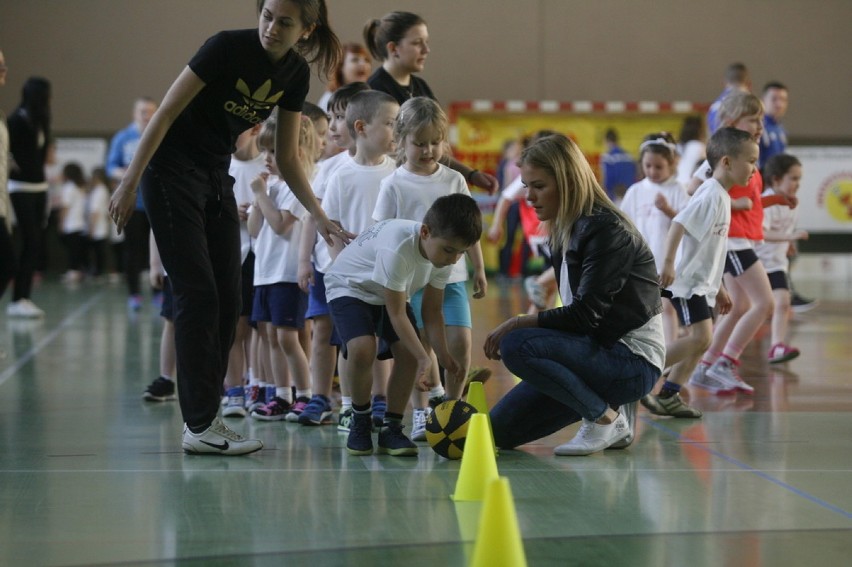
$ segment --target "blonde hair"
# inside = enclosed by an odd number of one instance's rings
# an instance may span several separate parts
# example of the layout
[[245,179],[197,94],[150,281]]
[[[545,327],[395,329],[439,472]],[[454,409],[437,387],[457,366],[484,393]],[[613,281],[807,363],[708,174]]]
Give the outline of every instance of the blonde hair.
[[400,166],[406,162],[404,143],[407,136],[415,136],[426,128],[431,127],[440,135],[443,142],[445,155],[449,155],[449,146],[447,142],[449,129],[448,119],[444,111],[437,102],[430,98],[421,96],[412,98],[404,102],[400,109],[394,128],[394,139],[397,145],[396,165]]
[[743,117],[753,116],[764,112],[763,104],[760,98],[751,93],[743,92],[735,92],[724,98],[720,106],[718,114],[718,118],[720,126],[731,126]]
[[315,165],[316,131],[314,124],[308,117],[303,115],[300,120],[299,139],[298,143],[299,149],[298,155],[307,178],[310,179],[313,173]]
[[[314,169],[314,152],[316,141],[316,130],[311,120],[307,116],[301,115],[300,119],[298,143],[298,153],[301,164],[307,177],[310,178]],[[265,151],[275,151],[275,141],[277,124],[278,111],[277,107],[264,122],[257,139],[258,147]]]
[[577,144],[562,134],[553,134],[539,139],[523,150],[520,163],[544,170],[554,178],[559,196],[558,210],[554,219],[545,223],[549,231],[551,248],[555,250],[567,250],[574,223],[582,216],[591,215],[596,207],[606,208],[629,223],[629,221],[611,201],[599,184],[590,165]]

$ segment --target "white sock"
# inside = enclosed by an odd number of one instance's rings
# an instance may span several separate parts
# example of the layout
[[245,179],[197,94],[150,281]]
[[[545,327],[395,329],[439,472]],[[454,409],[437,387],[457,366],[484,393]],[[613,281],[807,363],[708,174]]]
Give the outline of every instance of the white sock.
[[283,387],[276,387],[276,396],[288,402],[289,403],[293,403],[292,391],[291,387],[287,386]]
[[443,386],[439,384],[431,389],[430,389],[428,397],[431,399],[440,398],[445,396],[445,391]]
[[351,396],[342,396],[341,401],[341,409],[344,410],[351,409],[352,405],[352,401]]
[[304,397],[310,399],[312,396],[312,391],[309,387],[309,389],[303,390],[296,390],[296,396],[297,398]]

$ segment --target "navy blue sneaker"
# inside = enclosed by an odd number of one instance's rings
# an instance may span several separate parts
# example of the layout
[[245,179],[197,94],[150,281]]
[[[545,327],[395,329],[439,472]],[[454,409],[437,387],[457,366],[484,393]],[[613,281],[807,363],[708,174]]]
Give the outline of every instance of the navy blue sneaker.
[[359,456],[370,455],[373,453],[372,432],[372,422],[370,414],[361,414],[352,412],[352,415],[347,443],[347,450],[349,454]]
[[298,422],[303,425],[320,425],[332,423],[332,410],[330,401],[325,395],[314,395],[304,408],[298,418]]
[[378,436],[378,453],[394,456],[418,456],[418,448],[403,432],[403,425],[398,422],[384,423]]
[[387,400],[385,395],[377,395],[372,397],[372,419],[374,431],[378,431],[383,424],[385,415],[387,408]]

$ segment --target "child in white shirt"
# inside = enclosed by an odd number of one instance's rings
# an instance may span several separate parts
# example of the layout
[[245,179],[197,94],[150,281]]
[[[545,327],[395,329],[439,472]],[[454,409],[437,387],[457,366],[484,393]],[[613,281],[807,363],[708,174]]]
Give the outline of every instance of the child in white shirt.
[[[394,131],[397,147],[398,160],[402,165],[383,181],[380,194],[373,215],[374,220],[398,218],[419,220],[439,197],[452,194],[470,195],[467,184],[461,174],[439,163],[447,143],[448,123],[445,113],[434,100],[424,97],[415,97],[405,102],[401,107]],[[471,333],[472,323],[466,285],[468,277],[466,261],[463,256],[454,265],[444,293],[443,313],[447,335],[453,357],[461,363],[466,377],[470,366],[472,337]],[[429,405],[435,405],[421,393],[413,392],[412,403],[414,407],[412,440],[425,440],[425,425]],[[481,246],[477,241],[468,250],[474,269],[474,298],[482,298],[487,289]],[[444,392],[437,374],[437,364],[433,364],[430,397],[442,401]],[[463,395],[464,381],[458,382],[447,380],[446,392],[449,399],[459,399]],[[425,324],[421,316],[423,292],[417,292],[411,300],[418,326],[421,330]],[[430,349],[427,335],[422,334],[423,346],[428,353]]]
[[[296,387],[296,399],[304,407],[310,399],[309,370],[307,356],[299,340],[299,330],[304,327],[304,316],[307,305],[307,296],[297,285],[297,270],[301,219],[306,213],[305,209],[283,181],[279,178],[274,156],[275,122],[274,112],[264,124],[259,137],[259,146],[266,151],[268,174],[261,174],[252,181],[251,186],[255,198],[248,220],[248,232],[255,239],[254,303],[251,318],[258,323],[258,334],[268,345],[271,369],[276,387],[275,397],[252,411],[251,416],[263,421],[298,420],[298,414],[292,411],[295,405],[290,384],[291,375]],[[315,131],[309,119],[302,116],[299,135],[299,155],[308,177],[312,169]]]
[[[708,160],[713,173],[699,188],[687,205],[673,220],[666,242],[663,267],[660,277],[660,282],[675,306],[682,324],[688,331],[682,338],[670,339],[666,346],[666,366],[672,369],[658,396],[651,393],[642,398],[641,403],[654,414],[682,418],[698,418],[703,415],[699,410],[688,405],[681,399],[679,392],[696,367],[712,338],[713,327],[711,310],[718,302],[719,312],[724,314],[730,310],[731,302],[722,284],[731,214],[729,191],[733,185],[745,185],[756,170],[758,146],[748,133],[732,128],[721,128],[711,137],[707,148]],[[690,384],[715,392],[722,391],[727,385],[706,375],[707,381],[699,383],[690,380]]]
[[[676,178],[677,157],[675,140],[667,131],[646,135],[639,149],[639,160],[645,177],[628,188],[620,205],[621,209],[633,222],[648,244],[655,258],[658,273],[662,272],[666,239],[672,220],[678,212],[684,208],[689,199],[685,189]],[[678,329],[677,315],[671,301],[663,298],[663,316],[664,330],[667,340],[673,340],[677,337]]]
[[[769,363],[779,363],[791,360],[800,355],[799,350],[788,345],[787,338],[789,319],[791,315],[791,297],[788,273],[789,269],[788,251],[793,241],[808,238],[808,232],[795,229],[798,216],[797,210],[787,205],[778,205],[764,209],[764,242],[755,246],[755,250],[768,275],[774,299],[774,307],[771,326],[771,347],[768,354]],[[777,154],[768,160],[764,169],[764,179],[768,181],[769,187],[764,190],[762,197],[784,195],[792,204],[797,201],[796,194],[799,188],[802,172],[801,164],[797,158],[788,154]]]
[[464,379],[464,364],[451,355],[447,345],[442,309],[444,288],[454,265],[470,247],[478,243],[482,230],[481,214],[475,201],[467,195],[454,194],[437,199],[421,222],[395,219],[378,222],[364,231],[339,254],[325,278],[327,296],[335,326],[345,346],[352,397],[353,414],[347,441],[347,451],[354,455],[368,455],[373,453],[371,404],[372,362],[379,353],[376,338],[384,339],[393,357],[393,368],[388,384],[387,410],[378,437],[378,452],[398,456],[416,456],[418,447],[402,432],[402,417],[413,385],[426,390],[432,360],[421,344],[415,328],[414,314],[408,302],[413,293],[424,287],[422,314],[425,332],[451,383],[458,383]]
[[72,162],[64,166],[62,175],[63,183],[61,191],[60,233],[67,252],[68,260],[68,270],[62,278],[67,283],[79,283],[82,279],[85,265],[88,228],[86,216],[86,206],[87,198],[85,177],[81,165]]

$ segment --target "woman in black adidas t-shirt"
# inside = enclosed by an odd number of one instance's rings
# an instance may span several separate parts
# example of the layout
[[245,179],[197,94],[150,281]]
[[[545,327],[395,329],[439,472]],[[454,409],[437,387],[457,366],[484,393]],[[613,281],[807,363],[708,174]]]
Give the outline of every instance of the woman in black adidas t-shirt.
[[328,240],[331,231],[347,239],[353,236],[329,221],[316,200],[296,154],[301,111],[309,86],[310,67],[302,54],[317,62],[326,73],[335,66],[340,50],[338,39],[328,25],[325,0],[258,0],[259,23],[257,29],[220,32],[207,40],[171,86],[143,134],[136,153],[112,199],[109,210],[120,232],[133,210],[136,189],[141,183],[143,200],[174,295],[179,399],[184,420],[183,449],[191,453],[247,454],[262,448],[260,441],[243,438],[224,426],[217,417],[222,385],[239,310],[240,296],[240,270],[239,219],[228,168],[237,135],[267,118],[275,106],[279,107],[275,158],[283,179],[316,221],[320,234]]

